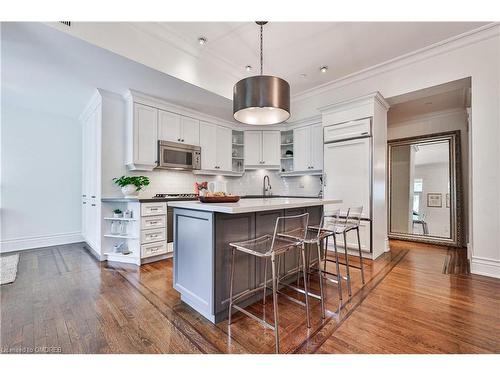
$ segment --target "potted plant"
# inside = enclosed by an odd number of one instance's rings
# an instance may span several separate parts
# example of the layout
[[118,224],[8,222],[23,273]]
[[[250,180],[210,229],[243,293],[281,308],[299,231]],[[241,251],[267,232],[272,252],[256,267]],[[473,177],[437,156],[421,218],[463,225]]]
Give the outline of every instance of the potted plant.
[[113,212],[114,219],[115,218],[121,218],[123,215],[122,210],[118,209],[114,209]]
[[119,178],[114,178],[113,180],[117,185],[121,187],[121,190],[125,197],[126,198],[136,198],[140,190],[144,187],[150,184],[149,178],[144,176],[122,176]]

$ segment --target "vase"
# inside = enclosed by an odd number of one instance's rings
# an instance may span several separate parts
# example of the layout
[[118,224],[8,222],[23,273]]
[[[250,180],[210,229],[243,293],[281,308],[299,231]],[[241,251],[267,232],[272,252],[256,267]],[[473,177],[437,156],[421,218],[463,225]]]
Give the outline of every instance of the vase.
[[136,186],[132,184],[130,184],[122,187],[121,190],[124,195],[125,198],[135,198],[138,196],[139,192]]

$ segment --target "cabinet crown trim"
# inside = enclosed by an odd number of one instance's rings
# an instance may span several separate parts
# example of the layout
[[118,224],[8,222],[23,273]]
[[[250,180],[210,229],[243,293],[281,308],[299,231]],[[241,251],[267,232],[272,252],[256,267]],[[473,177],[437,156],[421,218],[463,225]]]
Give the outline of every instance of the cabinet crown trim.
[[129,91],[123,95],[126,100],[153,107],[165,111],[202,121],[218,125],[225,125],[226,127],[235,128],[236,124],[226,120],[191,109],[179,105],[173,104],[164,100],[135,90],[129,89]]
[[372,103],[377,103],[384,107],[386,111],[390,108],[390,105],[380,93],[377,91],[372,93],[359,97],[348,99],[343,101],[318,108],[319,111],[323,114],[328,114],[337,112],[342,111],[348,108],[356,107]]

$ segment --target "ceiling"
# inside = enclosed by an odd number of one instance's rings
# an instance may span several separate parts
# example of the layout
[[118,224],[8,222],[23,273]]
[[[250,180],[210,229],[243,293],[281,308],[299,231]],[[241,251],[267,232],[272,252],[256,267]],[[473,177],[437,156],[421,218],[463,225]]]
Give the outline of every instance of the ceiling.
[[6,103],[75,118],[79,116],[97,87],[123,95],[130,88],[164,99],[172,103],[203,112],[207,114],[232,121],[232,102],[228,99],[176,78],[73,37],[40,23],[1,23],[1,60],[2,66],[1,77],[2,105]]
[[414,163],[416,166],[421,165],[441,163],[449,163],[449,145],[447,141],[443,141],[441,142],[437,142],[425,144],[418,145],[418,149],[416,153],[415,151]]
[[[479,22],[272,22],[264,26],[264,74],[277,75],[290,82],[292,94],[296,94],[369,67],[422,48],[485,25]],[[198,60],[208,66],[231,73],[231,78],[226,82],[229,94],[237,79],[259,73],[259,27],[253,22],[167,22],[163,23],[134,23],[134,26],[197,56]],[[207,43],[201,46],[197,41],[200,36],[207,38]],[[328,66],[327,72],[321,74],[319,67]],[[254,69],[249,73],[245,69],[245,65],[251,65]]]

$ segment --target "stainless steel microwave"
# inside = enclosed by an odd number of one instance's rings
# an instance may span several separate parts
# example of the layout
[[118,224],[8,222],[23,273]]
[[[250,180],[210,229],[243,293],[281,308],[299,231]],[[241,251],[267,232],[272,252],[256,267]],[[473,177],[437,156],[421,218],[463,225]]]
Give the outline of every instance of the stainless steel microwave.
[[201,169],[201,148],[198,146],[159,140],[158,143],[158,164],[157,168],[162,169],[187,170],[194,170]]

